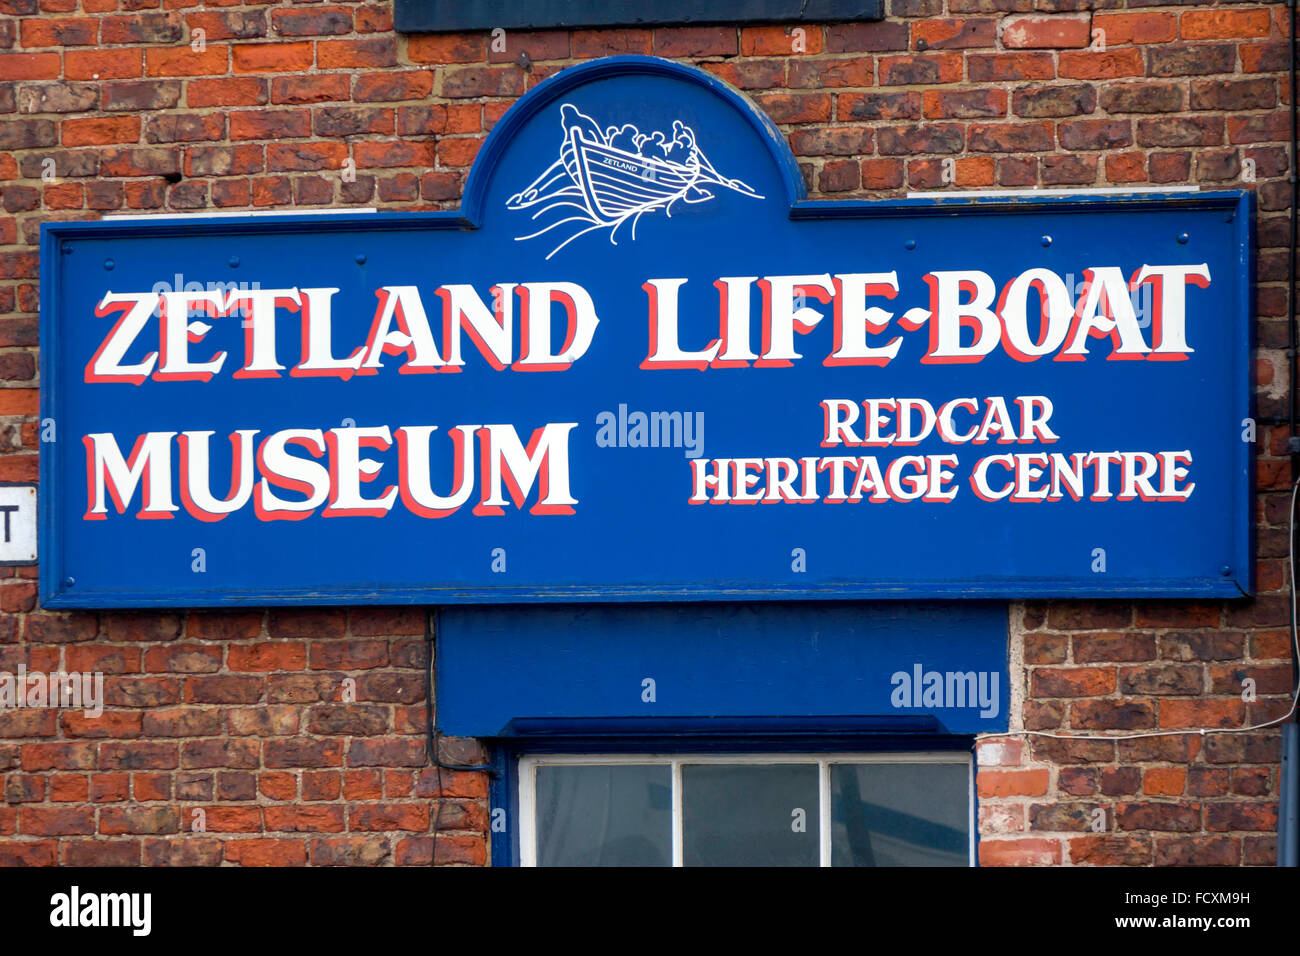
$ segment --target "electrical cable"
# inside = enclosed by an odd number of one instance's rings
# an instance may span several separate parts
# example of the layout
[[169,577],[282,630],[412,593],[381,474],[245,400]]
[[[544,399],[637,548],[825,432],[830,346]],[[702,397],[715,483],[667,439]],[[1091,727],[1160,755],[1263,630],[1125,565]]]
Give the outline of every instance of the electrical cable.
[[496,768],[491,765],[472,765],[446,764],[439,759],[437,742],[440,736],[435,725],[434,716],[434,701],[436,689],[434,645],[435,631],[433,624],[434,609],[425,608],[425,637],[427,656],[426,733],[426,747],[428,759],[434,765],[438,794],[432,829],[431,866],[436,866],[436,855],[443,803],[443,770],[485,772],[491,776],[496,777]]
[[[1291,456],[1291,470],[1293,481],[1300,479],[1300,441],[1297,437],[1297,409],[1300,402],[1300,392],[1297,388],[1297,340],[1300,336],[1297,326],[1296,278],[1298,247],[1297,239],[1300,214],[1300,180],[1297,169],[1297,161],[1300,157],[1300,142],[1297,135],[1298,113],[1300,106],[1297,102],[1297,59],[1300,54],[1297,37],[1297,0],[1285,0],[1289,11],[1289,81],[1290,137],[1289,176],[1291,206],[1289,224],[1287,311],[1290,347],[1288,352],[1289,432],[1288,450]],[[1300,696],[1300,646],[1293,658],[1293,683]],[[1293,631],[1293,644],[1295,643],[1294,616],[1296,598],[1293,587],[1292,591]],[[1292,539],[1294,542],[1294,508],[1292,514]]]
[[[1300,701],[1300,686],[1294,690],[1289,711],[1283,716],[1263,723],[1233,728],[1198,728],[1143,732],[1131,734],[1085,733],[1076,734],[1029,730],[1011,730],[1004,732],[976,734],[976,740],[1021,736],[1034,736],[1056,739],[1079,740],[1127,740],[1168,736],[1223,734],[1251,732],[1284,723],[1295,715]],[[1297,627],[1295,552],[1296,511],[1297,493],[1300,489],[1300,478],[1292,484],[1290,505],[1288,563],[1290,600],[1290,632],[1293,669],[1300,660],[1300,638]]]

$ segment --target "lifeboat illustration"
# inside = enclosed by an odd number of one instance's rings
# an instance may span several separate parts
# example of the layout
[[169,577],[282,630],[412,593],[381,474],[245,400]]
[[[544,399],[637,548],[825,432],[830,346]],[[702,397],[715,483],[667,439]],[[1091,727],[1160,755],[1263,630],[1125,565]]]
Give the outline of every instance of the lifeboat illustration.
[[640,216],[661,211],[670,219],[675,203],[703,203],[715,198],[711,187],[721,187],[752,198],[763,198],[743,181],[720,175],[699,148],[694,129],[677,119],[670,134],[658,130],[646,134],[630,123],[601,130],[597,122],[570,103],[561,107],[562,140],[558,158],[525,189],[507,199],[508,210],[535,210],[531,219],[546,223],[541,230],[516,238],[522,242],[561,229],[570,233],[546,256],[547,260],[572,241],[591,231],[608,230],[611,243],[617,244],[617,230],[629,221],[633,240]]

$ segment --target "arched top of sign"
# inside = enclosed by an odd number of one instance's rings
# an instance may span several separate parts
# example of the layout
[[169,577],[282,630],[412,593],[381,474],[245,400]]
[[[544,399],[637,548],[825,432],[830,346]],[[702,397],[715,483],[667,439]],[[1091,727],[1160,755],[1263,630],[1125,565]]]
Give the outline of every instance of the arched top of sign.
[[[566,68],[522,96],[495,125],[480,151],[467,178],[460,214],[469,225],[480,226],[500,209],[525,215],[513,217],[521,241],[549,242],[551,255],[586,232],[605,231],[615,244],[633,238],[639,220],[646,215],[674,216],[680,209],[710,203],[721,192],[756,200],[782,200],[790,207],[807,197],[801,173],[781,131],[754,103],[710,73],[661,58],[628,54]],[[741,128],[753,142],[744,167],[737,169],[734,154],[720,160],[719,153],[735,153]],[[765,166],[779,189],[765,188],[752,181],[755,165]],[[664,95],[673,83],[685,85],[680,97]],[[674,103],[682,105],[681,116],[663,112]],[[590,96],[597,83],[608,95]],[[517,153],[525,158],[520,164],[508,160]],[[530,172],[520,180],[514,177],[524,168]]]

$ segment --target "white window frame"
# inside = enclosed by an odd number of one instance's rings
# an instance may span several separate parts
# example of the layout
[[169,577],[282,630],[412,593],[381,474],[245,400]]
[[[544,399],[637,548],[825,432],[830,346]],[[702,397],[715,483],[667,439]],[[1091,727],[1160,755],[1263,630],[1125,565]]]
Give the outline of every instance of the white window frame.
[[648,753],[592,754],[571,753],[520,756],[518,762],[519,850],[520,866],[534,868],[537,864],[536,771],[541,766],[639,765],[667,765],[671,767],[672,793],[672,867],[683,867],[682,797],[681,776],[683,764],[732,764],[745,765],[816,764],[819,769],[819,812],[820,867],[830,867],[832,846],[830,764],[961,764],[967,767],[969,866],[976,865],[976,833],[975,769],[972,755],[964,752],[837,753],[737,753],[719,754]]

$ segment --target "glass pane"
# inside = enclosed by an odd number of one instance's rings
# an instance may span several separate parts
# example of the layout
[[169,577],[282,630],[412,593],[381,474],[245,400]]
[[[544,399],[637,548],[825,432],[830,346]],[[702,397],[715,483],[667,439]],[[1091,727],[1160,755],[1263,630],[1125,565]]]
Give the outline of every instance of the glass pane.
[[819,846],[818,766],[814,764],[788,765],[683,765],[682,786],[684,864],[688,866],[818,866],[820,857]]
[[592,765],[584,766],[539,766],[536,772],[537,865],[541,866],[671,866],[672,860],[671,801],[671,768],[667,765]]
[[965,764],[837,764],[830,767],[832,818],[832,866],[969,866],[969,767]]

